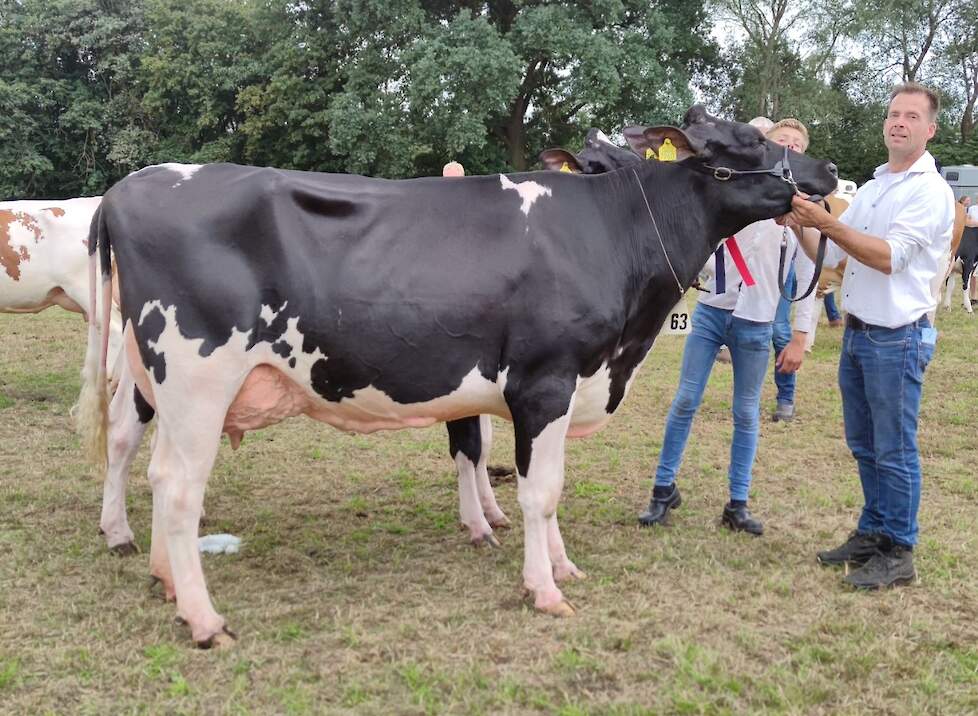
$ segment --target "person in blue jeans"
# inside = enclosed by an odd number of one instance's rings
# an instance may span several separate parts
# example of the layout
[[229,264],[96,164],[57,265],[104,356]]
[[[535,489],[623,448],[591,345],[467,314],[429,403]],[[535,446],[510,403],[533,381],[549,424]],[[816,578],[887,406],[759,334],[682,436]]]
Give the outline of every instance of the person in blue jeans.
[[[848,257],[840,294],[847,317],[838,373],[846,440],[857,466],[865,502],[856,527],[843,544],[815,555],[822,565],[859,565],[843,579],[852,587],[873,590],[909,583],[917,577],[912,554],[920,533],[917,518],[921,496],[922,478],[917,439],[917,428],[924,373],[935,349],[936,333],[926,317],[935,304],[930,285],[943,267],[943,258],[950,245],[954,216],[953,193],[936,169],[935,160],[925,147],[936,131],[940,101],[931,88],[908,82],[893,89],[882,129],[889,160],[875,170],[873,179],[860,188],[848,209],[837,220],[819,206],[796,196],[790,213],[778,221],[818,229],[830,239],[824,265],[835,266]],[[816,243],[806,232],[803,242],[805,252],[814,257]]]
[[[772,416],[773,422],[793,420],[795,409],[794,403],[796,380],[796,372],[787,373],[774,368],[774,380],[777,390],[776,409]],[[780,354],[792,339],[792,330],[790,320],[791,303],[782,296],[779,300],[772,328],[772,342],[776,356]],[[795,296],[797,283],[793,264],[785,281],[785,293],[790,296]]]
[[825,294],[823,300],[826,315],[830,326],[835,327],[842,325],[841,315],[836,305],[835,298],[835,292],[834,291]]
[[[728,472],[730,501],[722,509],[721,523],[732,530],[760,536],[764,530],[762,522],[750,513],[748,501],[759,434],[760,397],[769,361],[773,322],[780,297],[778,275],[781,237],[786,234],[788,254],[801,282],[806,286],[814,273],[814,266],[803,251],[798,251],[794,231],[786,231],[769,219],[751,225],[736,234],[736,239],[756,281],[751,287],[728,280],[726,292],[716,295],[715,278],[711,280],[693,312],[691,333],[686,337],[679,385],[669,412],[649,507],[637,517],[642,526],[666,524],[670,511],[681,505],[681,496],[675,482],[695,414],[701,402],[717,354],[722,344],[729,347],[734,378],[732,415],[734,427]],[[797,120],[787,119],[773,125],[767,135],[774,142],[802,152],[807,145],[807,129]],[[795,331],[799,338],[792,338],[777,356],[776,367],[789,374],[797,370],[803,360],[805,332]],[[796,327],[809,325],[814,303],[814,293],[797,304]],[[737,268],[727,254],[724,273],[729,277],[737,276]]]

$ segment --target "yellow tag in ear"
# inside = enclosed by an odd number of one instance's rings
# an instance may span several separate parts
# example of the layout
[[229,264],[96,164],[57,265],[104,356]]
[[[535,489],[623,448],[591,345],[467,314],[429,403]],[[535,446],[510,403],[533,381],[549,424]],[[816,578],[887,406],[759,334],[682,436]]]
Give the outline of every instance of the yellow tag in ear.
[[647,148],[645,154],[645,159],[648,160],[653,160],[657,159],[656,155],[652,148]]
[[677,157],[677,150],[669,138],[665,138],[659,150],[659,157],[660,161],[676,161]]
[[563,172],[572,173],[573,173],[568,163],[569,162],[564,161],[559,171]]

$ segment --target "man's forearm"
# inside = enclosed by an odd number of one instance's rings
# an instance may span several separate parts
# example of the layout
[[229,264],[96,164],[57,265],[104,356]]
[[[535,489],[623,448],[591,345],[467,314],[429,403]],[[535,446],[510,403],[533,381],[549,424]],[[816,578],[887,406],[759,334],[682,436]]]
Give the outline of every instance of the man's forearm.
[[[861,232],[847,225],[833,217],[817,228],[837,244],[841,249],[861,263],[888,275],[891,273],[892,254],[890,245],[882,238]],[[814,261],[817,244],[817,238],[811,239],[806,231],[805,236],[802,240],[806,252]]]

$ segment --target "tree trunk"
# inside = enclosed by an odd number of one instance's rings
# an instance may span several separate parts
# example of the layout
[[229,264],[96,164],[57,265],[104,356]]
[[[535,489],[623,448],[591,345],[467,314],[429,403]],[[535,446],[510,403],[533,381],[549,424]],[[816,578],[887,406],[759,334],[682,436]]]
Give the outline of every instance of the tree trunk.
[[524,125],[525,103],[523,99],[519,97],[505,128],[506,134],[506,140],[509,156],[509,164],[517,171],[525,171],[527,167],[525,152],[525,140]]

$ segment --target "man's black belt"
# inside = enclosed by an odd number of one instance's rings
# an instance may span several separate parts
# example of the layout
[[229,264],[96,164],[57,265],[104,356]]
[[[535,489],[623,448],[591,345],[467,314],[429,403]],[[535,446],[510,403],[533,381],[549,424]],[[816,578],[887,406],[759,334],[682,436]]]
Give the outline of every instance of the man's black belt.
[[[858,330],[880,329],[889,330],[893,330],[904,326],[899,326],[893,329],[889,329],[886,327],[867,323],[852,314],[846,314],[846,327],[851,329]],[[907,325],[911,325],[924,327],[930,325],[929,321],[925,315]]]

